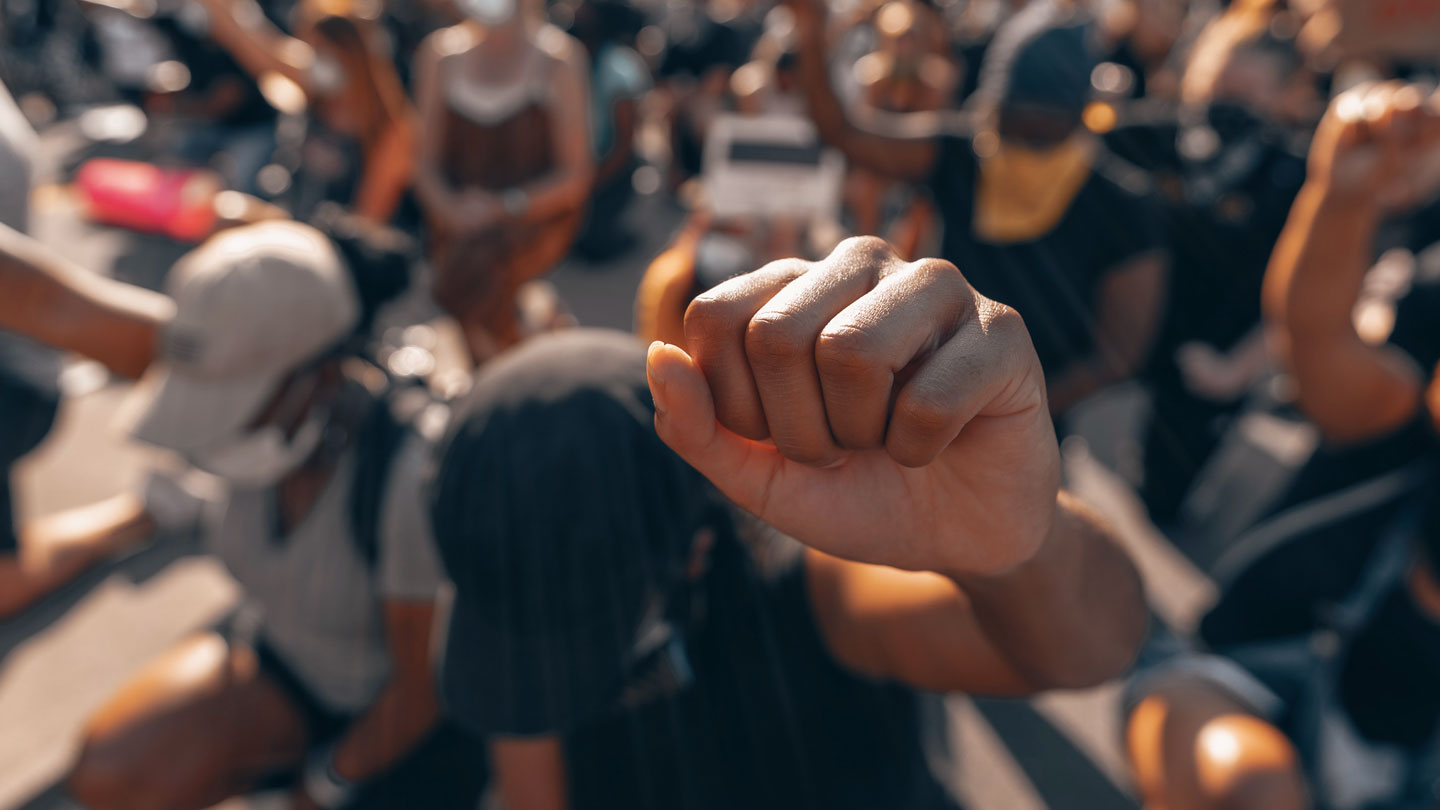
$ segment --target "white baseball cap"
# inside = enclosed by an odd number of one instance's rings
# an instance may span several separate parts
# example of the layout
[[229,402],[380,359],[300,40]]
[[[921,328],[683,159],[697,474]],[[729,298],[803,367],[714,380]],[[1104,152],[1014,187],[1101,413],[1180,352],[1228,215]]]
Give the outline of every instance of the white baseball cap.
[[171,271],[166,290],[176,303],[176,314],[163,333],[159,355],[119,419],[134,439],[182,452],[203,449],[241,433],[277,391],[285,376],[343,342],[359,322],[361,305],[355,287],[333,245],[321,232],[300,223],[275,221],[234,229],[216,236],[180,260]]

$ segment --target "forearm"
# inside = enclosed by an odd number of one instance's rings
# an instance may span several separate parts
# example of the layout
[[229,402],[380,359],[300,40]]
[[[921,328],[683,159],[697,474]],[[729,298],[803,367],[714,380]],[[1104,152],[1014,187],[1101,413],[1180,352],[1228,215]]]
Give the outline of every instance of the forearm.
[[595,182],[597,186],[605,184],[621,173],[631,162],[634,153],[633,146],[627,143],[617,143],[597,166],[595,173]]
[[1354,334],[1352,312],[1370,264],[1370,255],[1379,221],[1378,211],[1372,206],[1342,203],[1317,184],[1307,185],[1300,193],[1274,253],[1264,286],[1267,315],[1295,349],[1304,349],[1305,338]]
[[249,73],[257,78],[266,73],[279,73],[308,91],[315,58],[314,50],[302,41],[285,35],[266,18],[262,9],[252,0],[201,0],[210,17],[212,39],[223,48]]
[[422,159],[416,170],[414,184],[416,195],[423,208],[434,215],[448,217],[453,216],[460,199],[459,191],[452,187],[435,163]]
[[0,326],[51,345],[92,357],[124,377],[138,377],[148,366],[156,351],[160,327],[173,315],[173,303],[164,295],[103,277],[73,265],[30,238],[11,229],[0,227],[0,290]]
[[593,166],[588,163],[568,166],[520,187],[528,199],[528,205],[523,215],[519,217],[523,222],[532,223],[542,222],[574,212],[583,206],[589,194],[593,175]]
[[802,30],[798,60],[798,75],[807,103],[811,119],[815,124],[822,139],[831,145],[844,151],[852,125],[841,102],[834,90],[829,74],[828,47],[824,30],[819,25],[807,30]]
[[1143,638],[1149,618],[1138,571],[1119,546],[1110,528],[1079,501],[1063,492],[1058,496],[1052,528],[1036,556],[1005,574],[981,577],[961,574],[951,576],[969,598],[977,621],[995,648],[1038,689],[1089,687],[1121,674],[1130,665]]
[[429,734],[435,725],[439,714],[437,697],[427,678],[418,682],[411,679],[407,681],[394,681],[384,689],[368,710],[351,726],[337,744],[334,753],[334,768],[340,776],[351,782],[364,783],[377,777],[394,765]]
[[1407,354],[1388,346],[1372,346],[1364,342],[1354,328],[1353,310],[1367,272],[1379,216],[1374,204],[1342,202],[1314,184],[1302,191],[1274,255],[1266,281],[1267,314],[1277,337],[1277,347],[1295,382],[1299,407],[1335,442],[1364,441],[1397,429],[1412,417],[1421,400],[1423,374]]

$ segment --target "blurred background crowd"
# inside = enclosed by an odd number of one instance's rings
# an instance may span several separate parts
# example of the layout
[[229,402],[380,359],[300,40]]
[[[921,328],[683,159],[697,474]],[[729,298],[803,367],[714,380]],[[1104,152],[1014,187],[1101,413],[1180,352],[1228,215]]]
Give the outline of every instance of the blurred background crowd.
[[[688,304],[726,280],[788,256],[820,260],[850,235],[880,235],[904,258],[950,260],[978,291],[1021,312],[1044,370],[1067,482],[1116,524],[1147,583],[1154,620],[1136,670],[1120,683],[1040,701],[942,707],[963,731],[933,733],[945,799],[895,794],[855,807],[946,807],[956,794],[974,808],[1433,808],[1440,804],[1440,583],[1430,573],[1440,522],[1431,523],[1440,361],[1440,141],[1413,143],[1340,175],[1332,100],[1433,116],[1440,69],[1440,2],[1413,0],[0,0],[0,326],[0,542],[0,807],[199,808],[227,800],[279,806],[478,807],[490,758],[466,725],[534,734],[559,726],[571,703],[527,714],[505,695],[436,721],[430,626],[458,565],[484,566],[477,592],[548,573],[447,546],[446,539],[527,499],[525,466],[434,472],[448,408],[483,370],[552,333],[602,325],[683,347]],[[616,531],[661,532],[643,499],[619,490],[604,468],[651,463],[631,447],[612,457],[558,430],[550,446],[594,474],[565,481],[572,502],[615,513]],[[429,490],[465,472],[484,484],[466,516]],[[224,791],[185,776],[220,770],[237,775]],[[894,717],[849,719],[884,740]],[[681,806],[611,797],[575,806]],[[843,709],[845,687],[810,671]],[[25,286],[20,270],[49,277],[55,289]],[[674,765],[656,753],[641,783]],[[543,688],[477,680],[487,692]],[[592,772],[638,766],[597,756]],[[272,731],[229,732],[237,716]],[[492,436],[473,451],[512,452]]]

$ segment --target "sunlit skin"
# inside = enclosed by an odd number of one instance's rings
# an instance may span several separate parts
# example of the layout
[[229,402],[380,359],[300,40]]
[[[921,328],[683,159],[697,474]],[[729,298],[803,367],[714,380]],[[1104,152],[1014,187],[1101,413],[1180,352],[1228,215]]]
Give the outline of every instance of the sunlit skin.
[[[878,238],[848,239],[823,261],[783,260],[725,283],[695,299],[685,318],[686,349],[658,342],[649,349],[648,370],[658,436],[738,505],[809,547],[804,561],[810,606],[831,656],[854,673],[929,690],[1019,696],[1050,688],[1078,688],[1102,681],[1129,666],[1146,624],[1139,578],[1103,522],[1058,487],[1059,457],[1039,365],[1023,323],[1015,313],[976,294],[953,265],[933,259],[906,263]],[[502,793],[515,810],[562,810],[564,799],[544,787],[564,777],[563,749],[552,736],[549,747],[536,740],[492,739]]]
[[[1387,84],[1361,87],[1337,98],[1321,124],[1310,153],[1307,183],[1296,204],[1267,272],[1265,298],[1267,325],[1298,386],[1298,404],[1334,443],[1347,444],[1379,439],[1413,420],[1435,395],[1427,394],[1426,372],[1394,347],[1365,341],[1355,330],[1353,311],[1370,258],[1375,229],[1384,212],[1401,210],[1433,196],[1439,186],[1428,184],[1414,169],[1440,145],[1440,105],[1414,87]],[[1197,680],[1174,684],[1144,700],[1127,720],[1127,752],[1143,796],[1151,810],[1285,810],[1310,807],[1294,748],[1282,733],[1211,683]],[[1434,619],[1440,622],[1440,588],[1419,564],[1409,578],[1411,596]]]

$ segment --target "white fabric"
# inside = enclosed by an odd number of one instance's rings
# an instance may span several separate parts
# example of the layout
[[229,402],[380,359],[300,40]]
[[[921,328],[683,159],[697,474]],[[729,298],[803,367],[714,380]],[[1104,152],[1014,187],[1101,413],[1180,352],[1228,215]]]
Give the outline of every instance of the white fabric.
[[429,446],[415,437],[402,446],[392,461],[380,521],[378,559],[373,568],[360,553],[352,536],[350,496],[356,462],[353,452],[343,460],[306,520],[285,539],[274,538],[270,493],[234,489],[212,540],[212,550],[225,564],[263,614],[263,638],[319,700],[335,711],[353,713],[366,708],[386,682],[391,664],[385,636],[383,601],[434,601],[443,576],[425,510],[422,479]]
[[271,222],[228,231],[213,238],[181,260],[172,271],[166,290],[176,302],[176,316],[166,328],[161,362],[146,376],[141,388],[150,392],[121,420],[137,439],[183,452],[201,449],[232,437],[255,416],[286,374],[340,342],[354,327],[360,316],[359,295],[332,244],[317,230],[294,222]]

